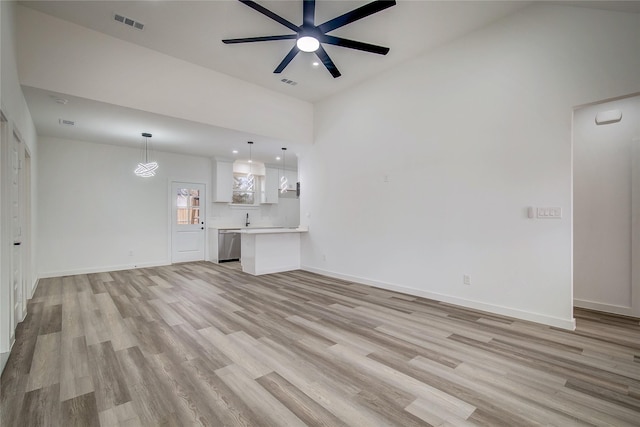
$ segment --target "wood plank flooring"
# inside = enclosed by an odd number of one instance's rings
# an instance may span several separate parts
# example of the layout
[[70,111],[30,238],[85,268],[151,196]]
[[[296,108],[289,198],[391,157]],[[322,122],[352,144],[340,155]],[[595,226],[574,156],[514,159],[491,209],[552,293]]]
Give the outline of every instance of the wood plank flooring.
[[255,277],[242,273],[237,263],[221,265],[199,262],[153,268],[43,279],[29,305],[27,319],[18,326],[17,340],[1,380],[1,426],[191,426],[445,426],[485,425],[489,426],[574,425],[640,426],[640,324],[635,320],[577,310],[577,331],[566,331],[299,271]]

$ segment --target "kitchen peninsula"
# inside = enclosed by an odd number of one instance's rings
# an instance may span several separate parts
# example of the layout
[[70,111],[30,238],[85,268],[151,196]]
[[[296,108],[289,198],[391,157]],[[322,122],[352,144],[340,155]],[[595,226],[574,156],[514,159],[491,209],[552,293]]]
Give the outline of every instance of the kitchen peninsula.
[[307,228],[281,228],[253,229],[249,228],[240,230],[241,236],[241,263],[243,271],[249,274],[258,275],[295,270],[300,268],[300,233],[306,233]]

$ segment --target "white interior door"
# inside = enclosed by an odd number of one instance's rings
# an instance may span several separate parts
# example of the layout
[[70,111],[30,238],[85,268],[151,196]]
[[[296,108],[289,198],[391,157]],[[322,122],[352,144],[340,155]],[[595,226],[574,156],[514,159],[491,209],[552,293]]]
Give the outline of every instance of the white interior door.
[[172,236],[171,241],[172,263],[205,260],[205,235],[206,229],[205,224],[206,210],[205,184],[180,182],[172,182],[171,188],[172,218]]
[[12,134],[10,148],[11,169],[9,170],[10,176],[10,215],[12,239],[13,247],[11,253],[11,265],[12,323],[11,322],[12,339],[15,332],[15,326],[24,319],[23,305],[24,295],[23,272],[23,258],[22,253],[23,245],[23,223],[22,219],[23,213],[22,198],[22,194],[24,183],[23,170],[24,158],[24,151],[22,144],[14,134]]
[[10,172],[11,168],[10,151],[9,124],[4,114],[0,110],[0,237],[0,262],[1,266],[0,273],[0,368],[4,366],[13,341],[15,329],[13,325],[15,321],[13,313],[13,286],[10,273],[11,253],[13,249],[12,240],[12,233],[9,226],[10,210]]

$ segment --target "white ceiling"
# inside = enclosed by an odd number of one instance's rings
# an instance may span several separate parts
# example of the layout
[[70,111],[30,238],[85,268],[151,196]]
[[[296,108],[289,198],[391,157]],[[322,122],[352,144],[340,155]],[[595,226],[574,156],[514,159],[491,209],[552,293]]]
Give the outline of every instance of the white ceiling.
[[[285,27],[235,0],[218,1],[22,1],[23,5],[83,26],[259,85],[297,98],[313,102],[354,85],[414,57],[418,54],[483,26],[526,6],[530,2],[516,1],[399,1],[397,5],[331,32],[334,35],[389,47],[391,52],[384,56],[328,45],[324,46],[343,76],[335,79],[321,66],[315,69],[311,63],[317,59],[314,53],[300,53],[281,75],[272,73],[296,41],[289,40],[229,45],[222,44],[221,39],[294,33]],[[316,22],[321,23],[365,4],[370,0],[318,0],[316,4]],[[257,2],[297,25],[302,23],[302,0],[258,0]],[[114,20],[114,12],[146,24],[143,31],[136,30]],[[285,77],[299,83],[295,87],[280,82]]]
[[[414,1],[398,0],[398,5],[331,32],[334,35],[389,47],[389,54],[382,56],[334,46],[324,46],[343,75],[335,80],[323,66],[313,67],[314,53],[300,53],[280,76],[272,72],[294,44],[293,40],[228,45],[222,44],[221,39],[293,33],[288,29],[235,0],[199,1],[53,1],[31,1],[21,0],[20,4],[126,41],[147,47],[155,50],[303,100],[314,102],[355,85],[425,52],[529,5],[529,1]],[[154,130],[153,144],[158,150],[197,155],[230,157],[231,149],[246,150],[246,141],[253,139],[256,156],[265,156],[263,161],[270,162],[284,142],[201,124],[157,115],[61,94],[25,87],[24,92],[39,134],[83,140],[131,146],[141,141],[140,132]],[[316,22],[321,23],[365,4],[370,0],[316,0]],[[260,4],[296,24],[302,24],[302,0],[256,0]],[[576,2],[561,2],[566,4],[635,12],[640,12],[640,2],[596,1]],[[114,12],[146,24],[143,31],[133,29],[114,20]],[[59,117],[75,120],[77,124],[73,129],[58,125]],[[54,103],[52,95],[68,99],[69,103],[63,106]],[[282,77],[299,82],[294,86],[281,83]]]

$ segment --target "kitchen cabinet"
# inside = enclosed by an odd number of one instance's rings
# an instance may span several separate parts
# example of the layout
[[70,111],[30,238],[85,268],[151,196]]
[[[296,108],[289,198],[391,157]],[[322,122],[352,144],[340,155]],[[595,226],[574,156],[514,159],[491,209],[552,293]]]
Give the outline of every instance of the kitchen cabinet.
[[278,203],[279,185],[279,171],[277,168],[273,168],[267,167],[265,170],[265,176],[263,182],[263,186],[261,196],[261,203],[266,204],[274,204]]
[[242,255],[241,259],[242,271],[252,275],[258,275],[275,273],[300,269],[300,234],[309,230],[298,228],[296,229],[242,229],[240,232],[241,236],[241,251]]
[[232,203],[233,174],[233,164],[231,161],[227,161],[214,159],[212,163],[213,195],[213,202],[219,202]]

